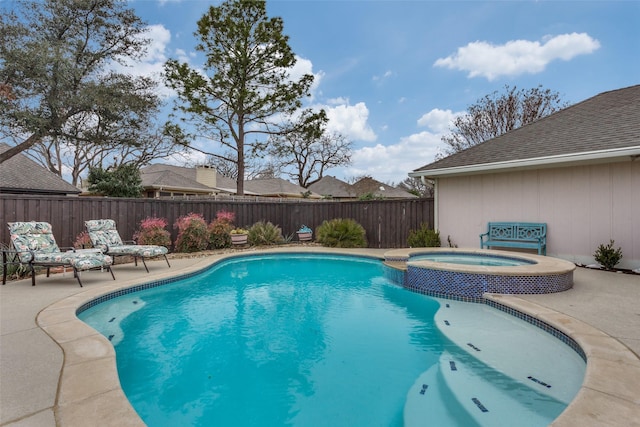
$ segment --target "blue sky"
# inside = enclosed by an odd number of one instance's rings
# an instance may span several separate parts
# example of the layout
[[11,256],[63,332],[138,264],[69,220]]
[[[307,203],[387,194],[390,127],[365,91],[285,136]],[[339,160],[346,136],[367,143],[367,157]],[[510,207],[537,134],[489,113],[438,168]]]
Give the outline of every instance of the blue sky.
[[[330,170],[326,173],[345,180],[366,174],[380,181],[399,183],[412,170],[431,162],[442,147],[441,136],[447,133],[452,120],[480,98],[495,91],[503,92],[506,85],[527,89],[539,86],[558,92],[563,100],[573,104],[604,92],[640,83],[640,1],[385,1],[267,0],[267,14],[282,17],[290,45],[299,58],[295,72],[315,74],[316,79],[309,105],[327,110],[330,118],[329,129],[340,132],[355,143],[351,167]],[[214,2],[197,0],[134,0],[129,3],[150,27],[148,35],[154,40],[149,55],[134,68],[141,74],[159,73],[166,59],[177,58],[198,68],[204,56],[194,50],[196,22]],[[203,150],[215,151],[214,147],[202,145]],[[191,161],[201,161],[195,153]]]

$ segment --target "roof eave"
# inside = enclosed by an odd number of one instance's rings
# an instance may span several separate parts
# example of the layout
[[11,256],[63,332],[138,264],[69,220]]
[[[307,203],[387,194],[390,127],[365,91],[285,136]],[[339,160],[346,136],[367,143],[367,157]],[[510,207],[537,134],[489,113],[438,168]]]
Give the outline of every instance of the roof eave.
[[536,169],[546,167],[555,167],[567,165],[591,164],[615,161],[632,160],[640,158],[640,146],[622,148],[589,152],[576,153],[517,160],[444,168],[438,169],[416,170],[409,173],[409,177],[441,177],[459,175],[469,175],[486,173],[501,172],[516,169]]
[[216,192],[214,188],[208,189],[188,187],[183,187],[171,185],[166,185],[153,184],[149,185],[143,185],[144,191],[155,190],[161,191],[176,192],[190,192],[206,194],[215,194]]

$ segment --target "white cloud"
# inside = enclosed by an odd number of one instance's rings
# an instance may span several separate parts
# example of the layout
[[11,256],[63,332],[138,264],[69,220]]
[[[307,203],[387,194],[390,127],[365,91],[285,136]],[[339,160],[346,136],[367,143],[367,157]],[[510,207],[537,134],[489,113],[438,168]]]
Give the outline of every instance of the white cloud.
[[425,126],[434,132],[442,134],[448,132],[452,126],[455,119],[460,116],[466,114],[466,112],[453,112],[450,110],[442,110],[437,108],[426,113],[418,119],[417,124],[424,127]]
[[364,102],[360,102],[354,105],[349,105],[348,102],[332,106],[323,106],[329,119],[327,130],[334,132],[338,132],[352,140],[359,140],[371,142],[377,139],[376,135],[367,122],[368,122],[369,111]]
[[[114,71],[129,74],[135,76],[142,76],[152,78],[159,83],[158,92],[161,96],[168,97],[173,96],[174,92],[164,85],[162,76],[164,65],[167,60],[167,47],[171,40],[171,32],[162,25],[158,24],[147,27],[147,32],[141,36],[150,40],[146,53],[143,57],[136,61],[127,60],[124,64],[120,64],[113,62],[110,67]],[[183,51],[181,55],[185,56]]]
[[311,61],[307,59],[300,57],[296,56],[296,62],[294,66],[289,70],[289,78],[293,81],[297,81],[301,79],[304,74],[309,74],[314,76],[314,80],[312,85],[310,89],[311,97],[311,101],[315,98],[318,88],[325,74],[322,70],[316,73],[313,72],[313,65]]
[[387,79],[393,76],[393,72],[389,70],[382,75],[383,76],[375,75],[372,78],[373,81],[379,81]]
[[464,71],[468,71],[468,77],[484,76],[490,81],[502,76],[515,76],[527,73],[535,74],[543,71],[550,62],[559,59],[567,61],[578,55],[592,53],[600,47],[599,41],[584,33],[572,33],[555,36],[548,36],[543,39],[544,43],[536,41],[518,40],[510,41],[502,45],[495,45],[482,41],[476,41],[458,49],[456,53],[435,61],[434,66]]
[[[440,142],[440,135],[425,131],[402,138],[398,143],[386,146],[379,144],[354,150],[351,166],[340,171],[346,180],[356,177],[367,175],[381,182],[399,183],[408,177],[408,173],[433,161]],[[332,174],[336,173],[332,170]]]

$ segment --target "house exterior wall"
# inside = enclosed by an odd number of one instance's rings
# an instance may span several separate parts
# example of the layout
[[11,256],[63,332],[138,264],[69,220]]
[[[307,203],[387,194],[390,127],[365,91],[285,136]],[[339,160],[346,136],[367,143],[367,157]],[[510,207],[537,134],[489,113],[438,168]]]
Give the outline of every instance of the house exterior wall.
[[547,255],[562,258],[576,263],[591,264],[595,262],[593,255],[599,245],[613,239],[616,247],[622,247],[623,259],[617,267],[635,269],[640,267],[640,159],[633,161],[590,165],[442,178],[437,179],[436,224],[444,243],[449,235],[452,242],[460,247],[479,248],[479,234],[485,233],[488,221],[547,222]]

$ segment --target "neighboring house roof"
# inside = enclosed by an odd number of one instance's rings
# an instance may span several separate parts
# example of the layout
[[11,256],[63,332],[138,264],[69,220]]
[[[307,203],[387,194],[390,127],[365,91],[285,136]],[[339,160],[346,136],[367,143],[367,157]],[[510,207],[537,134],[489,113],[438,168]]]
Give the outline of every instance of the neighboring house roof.
[[[268,179],[258,179],[245,181],[244,184],[245,189],[251,192],[262,196],[279,197],[295,197],[299,198],[309,190],[280,178],[272,178]],[[310,198],[322,198],[318,193],[311,192]]]
[[[236,194],[236,181],[217,173],[214,168],[200,167],[200,179],[198,175],[198,168],[190,168],[164,164],[153,164],[141,169],[141,175],[143,187],[171,191],[178,191],[203,194],[218,193],[222,192]],[[244,194],[250,196],[283,197],[300,197],[308,190],[279,178],[244,181]],[[316,194],[312,194],[311,198],[321,198]],[[212,181],[216,185],[209,186]]]
[[339,198],[356,198],[356,193],[351,185],[332,176],[324,176],[317,182],[309,186],[309,190],[326,197]]
[[526,168],[605,161],[640,155],[640,84],[626,88],[605,92],[519,128],[413,171],[409,176],[441,176],[457,174],[491,172],[516,168]]
[[[80,190],[57,175],[30,159],[25,154],[18,154],[0,164],[0,193],[27,194],[50,194],[67,195],[71,194],[76,195],[82,192]],[[0,153],[7,150],[11,147],[4,143],[0,143]]]
[[197,180],[197,169],[164,164],[151,164],[141,169],[142,186],[146,188],[150,188],[159,189],[160,187],[177,191],[183,191],[203,193],[211,193],[213,189],[215,192],[236,193],[236,185],[235,180],[224,176],[211,169],[210,172],[216,174],[216,185],[212,187],[205,185]]
[[146,189],[154,189],[163,190],[161,189],[205,193],[211,193],[213,189],[194,180],[188,178],[171,170],[158,170],[156,171],[141,171],[142,186]]
[[396,188],[380,182],[369,177],[365,177],[353,184],[352,187],[355,191],[358,197],[370,193],[377,197],[392,198],[417,198],[417,196],[399,188]]

